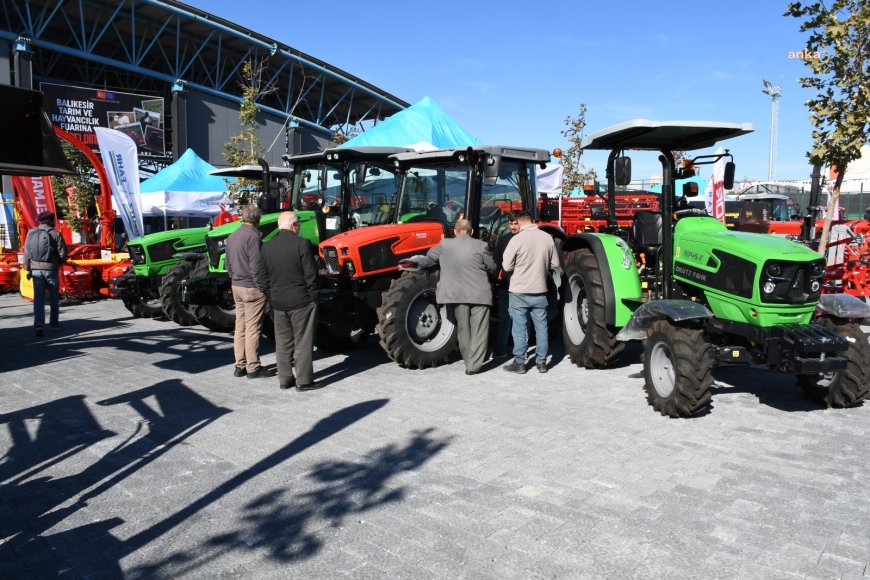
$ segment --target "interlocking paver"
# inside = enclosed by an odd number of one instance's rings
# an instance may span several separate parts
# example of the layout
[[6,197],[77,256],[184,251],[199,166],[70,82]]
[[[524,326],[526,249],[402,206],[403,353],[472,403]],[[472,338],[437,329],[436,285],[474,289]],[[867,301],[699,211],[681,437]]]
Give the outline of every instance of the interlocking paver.
[[[638,345],[629,345],[624,360],[610,370],[590,371],[573,366],[554,343],[554,364],[547,375],[506,376],[497,366],[469,379],[460,362],[422,371],[403,369],[388,360],[374,340],[351,353],[315,353],[315,370],[329,387],[311,393],[280,392],[275,381],[232,378],[230,336],[159,320],[132,319],[118,301],[63,307],[61,332],[37,339],[28,326],[30,306],[16,295],[2,295],[0,303],[0,578],[79,576],[262,578],[737,578],[857,578],[870,573],[870,463],[867,456],[870,406],[841,410],[821,410],[803,399],[792,378],[762,369],[716,369],[711,412],[689,420],[667,420],[651,410],[643,395]],[[274,365],[273,347],[265,341],[261,358]]]

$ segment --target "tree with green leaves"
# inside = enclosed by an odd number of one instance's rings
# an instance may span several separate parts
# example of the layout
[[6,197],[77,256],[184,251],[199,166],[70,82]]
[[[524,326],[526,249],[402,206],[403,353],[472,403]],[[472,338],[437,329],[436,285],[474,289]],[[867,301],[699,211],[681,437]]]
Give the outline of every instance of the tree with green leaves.
[[582,190],[585,182],[595,179],[597,175],[595,169],[587,169],[581,160],[583,152],[581,146],[583,135],[586,125],[586,118],[587,107],[582,101],[579,105],[579,112],[577,117],[566,116],[565,120],[566,128],[561,133],[572,145],[560,156],[560,161],[563,168],[563,192],[567,195],[575,189]]
[[[262,97],[274,91],[274,87],[266,87],[263,79],[266,67],[265,60],[257,63],[247,60],[242,65],[242,97],[239,111],[240,131],[231,137],[228,143],[223,144],[224,156],[230,166],[257,165],[259,159],[266,154],[257,133],[260,126],[256,118],[259,111],[257,103]],[[249,192],[258,190],[261,186],[259,181],[241,178],[237,178],[233,181],[227,180],[228,192],[234,204],[240,206],[250,203]]]
[[811,74],[800,79],[801,86],[815,90],[817,95],[807,101],[813,128],[813,144],[808,156],[811,164],[836,166],[837,175],[820,241],[819,252],[824,255],[833,212],[847,165],[860,157],[860,149],[868,140],[870,121],[870,37],[870,4],[865,0],[834,0],[830,2],[819,1],[805,3],[789,2],[785,16],[803,19],[800,32],[809,32],[805,54],[812,55],[804,61]]
[[99,193],[96,175],[90,162],[83,153],[66,141],[62,141],[61,145],[65,156],[69,159],[76,174],[51,178],[56,206],[66,222],[73,231],[81,231],[83,224],[83,218],[88,217],[90,208],[95,206],[95,200]]

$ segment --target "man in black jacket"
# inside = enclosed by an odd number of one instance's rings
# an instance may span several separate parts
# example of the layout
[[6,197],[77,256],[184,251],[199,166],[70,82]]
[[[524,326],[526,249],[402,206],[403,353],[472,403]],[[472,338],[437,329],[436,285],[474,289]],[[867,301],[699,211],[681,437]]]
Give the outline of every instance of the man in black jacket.
[[28,279],[33,279],[34,297],[34,327],[37,336],[43,336],[45,294],[48,289],[50,306],[50,329],[59,328],[59,270],[61,265],[67,258],[68,248],[61,234],[55,228],[55,214],[49,211],[41,211],[37,216],[38,226],[28,232],[24,246],[24,265]]
[[262,246],[260,279],[265,293],[271,302],[273,310],[276,348],[276,359],[280,387],[284,389],[313,390],[325,385],[313,381],[313,343],[316,321],[317,287],[316,267],[310,242],[298,235],[300,225],[295,212],[287,211],[280,215],[278,220],[279,234]]

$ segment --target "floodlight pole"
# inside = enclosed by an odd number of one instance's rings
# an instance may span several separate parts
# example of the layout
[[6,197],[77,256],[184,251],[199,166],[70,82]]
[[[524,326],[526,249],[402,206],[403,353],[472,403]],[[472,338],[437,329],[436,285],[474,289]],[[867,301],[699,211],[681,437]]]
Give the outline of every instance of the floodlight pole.
[[768,181],[773,181],[775,178],[778,126],[778,107],[779,99],[782,94],[782,88],[780,84],[775,85],[765,80],[763,81],[765,88],[762,92],[772,97],[771,126]]

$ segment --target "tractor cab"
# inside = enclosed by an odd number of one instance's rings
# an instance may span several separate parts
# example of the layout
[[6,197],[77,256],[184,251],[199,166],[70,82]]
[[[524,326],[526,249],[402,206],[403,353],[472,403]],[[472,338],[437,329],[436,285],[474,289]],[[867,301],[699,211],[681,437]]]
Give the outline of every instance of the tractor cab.
[[248,201],[256,204],[264,214],[276,212],[280,209],[289,189],[293,170],[286,167],[269,166],[264,160],[260,159],[258,165],[248,165],[216,169],[209,172],[209,174],[229,178],[239,178],[247,181],[253,185],[246,195],[242,194]]

